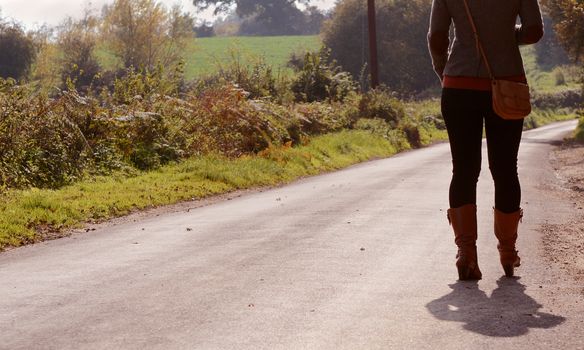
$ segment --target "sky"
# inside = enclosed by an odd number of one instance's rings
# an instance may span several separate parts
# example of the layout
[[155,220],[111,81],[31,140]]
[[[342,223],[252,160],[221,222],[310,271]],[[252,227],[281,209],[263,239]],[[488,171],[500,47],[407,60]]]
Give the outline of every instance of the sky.
[[[18,0],[0,0],[0,17],[13,19],[22,24],[28,29],[33,29],[45,23],[49,25],[58,25],[65,17],[70,16],[77,18],[83,13],[83,9],[90,3],[92,8],[99,10],[104,4],[113,2],[113,0]],[[213,20],[212,11],[207,11],[207,13],[195,13],[195,9],[191,0],[157,0],[169,7],[176,4],[180,4],[185,12],[190,12],[198,18],[209,20]],[[333,7],[336,0],[317,0],[312,3],[322,9],[329,9]]]

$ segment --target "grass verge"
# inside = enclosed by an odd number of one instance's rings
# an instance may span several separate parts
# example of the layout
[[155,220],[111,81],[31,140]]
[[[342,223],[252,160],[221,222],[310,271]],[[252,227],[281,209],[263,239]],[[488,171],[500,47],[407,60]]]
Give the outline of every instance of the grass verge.
[[534,109],[530,115],[525,119],[524,129],[532,129],[536,128],[555,122],[577,119],[577,115],[575,110],[568,108],[564,108],[562,109],[552,109],[548,110],[540,109]]
[[248,156],[237,159],[229,159],[218,156],[208,156],[195,158],[132,177],[112,176],[85,181],[57,190],[43,190],[35,189],[5,192],[0,199],[0,250],[40,241],[58,235],[68,229],[81,226],[86,222],[96,222],[123,215],[142,209],[196,199],[240,189],[287,183],[301,177],[342,168],[366,160],[389,156],[399,151],[390,141],[365,131],[343,131],[338,133],[315,137],[309,144],[298,147],[271,147],[256,156]]

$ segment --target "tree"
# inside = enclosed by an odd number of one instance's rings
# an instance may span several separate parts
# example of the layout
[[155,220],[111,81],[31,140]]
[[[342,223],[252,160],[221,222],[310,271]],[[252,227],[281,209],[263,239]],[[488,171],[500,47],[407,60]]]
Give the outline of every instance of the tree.
[[233,12],[223,18],[219,18],[214,22],[213,27],[214,33],[218,36],[234,36],[239,34],[242,20]]
[[543,13],[543,19],[545,31],[542,38],[535,47],[537,63],[546,69],[550,69],[558,65],[567,64],[571,62],[564,48],[559,41],[553,25],[553,21],[547,13]]
[[554,28],[560,41],[567,52],[574,61],[577,62],[584,58],[584,0],[542,0],[542,4],[554,21]]
[[104,8],[104,17],[103,32],[105,39],[113,53],[120,59],[125,67],[142,67],[150,69],[154,68],[159,62],[166,66],[180,62],[182,50],[186,43],[185,39],[193,37],[194,20],[190,15],[183,13],[177,5],[169,11],[162,5],[154,0],[115,0],[114,3]]
[[26,76],[35,58],[36,54],[35,46],[33,41],[17,23],[10,23],[0,20],[0,77],[5,78],[9,78],[20,79]]
[[245,35],[297,35],[302,33],[303,27],[304,14],[295,6],[294,1],[288,0],[268,0],[266,1],[256,1],[256,5],[252,13],[245,18],[240,28],[240,34]]
[[[436,83],[427,49],[426,39],[431,0],[377,0],[377,20],[379,63],[379,81],[394,90],[406,93],[421,91]],[[322,35],[325,45],[331,49],[332,57],[346,70],[352,73],[354,77],[359,77],[364,73],[363,68],[368,63],[367,11],[366,2],[361,0],[343,0],[337,4],[331,19],[325,22]]]
[[63,84],[70,80],[75,85],[78,90],[84,90],[91,85],[96,75],[100,72],[101,68],[95,55],[95,50],[97,42],[97,30],[99,19],[86,12],[85,17],[77,22],[70,18],[63,22],[59,29],[57,43],[62,54],[61,63],[62,70],[61,75]]
[[205,10],[213,7],[215,15],[229,12],[234,8],[235,8],[237,15],[243,17],[249,16],[257,13],[258,7],[272,6],[277,5],[292,6],[296,7],[296,4],[302,4],[306,5],[310,3],[311,0],[285,0],[281,1],[273,0],[193,0],[193,4],[200,10]]
[[61,72],[61,53],[57,45],[55,45],[56,29],[46,24],[28,33],[34,43],[36,52],[34,63],[31,68],[31,72],[30,77],[31,81],[35,81],[41,89],[47,92],[54,92],[54,87],[59,85]]
[[304,12],[306,23],[304,29],[304,34],[315,34],[320,33],[321,28],[324,21],[326,17],[324,13],[315,6],[308,6]]
[[215,33],[214,28],[212,24],[205,21],[205,22],[202,23],[194,27],[194,31],[196,35],[198,38],[207,37],[211,37],[215,36]]
[[348,72],[342,72],[342,68],[337,66],[336,62],[330,60],[330,50],[323,48],[318,52],[311,53],[307,52],[302,60],[295,67],[297,74],[290,87],[297,101],[307,102],[322,101],[326,99],[340,101],[344,100],[352,91],[356,91],[358,87]]
[[193,4],[200,10],[214,8],[215,14],[224,13],[228,13],[234,9],[237,16],[243,19],[240,28],[240,34],[247,35],[284,35],[307,34],[310,25],[315,26],[311,23],[316,20],[315,13],[315,8],[309,6],[306,12],[302,12],[296,5],[301,4],[308,6],[311,0],[193,0]]

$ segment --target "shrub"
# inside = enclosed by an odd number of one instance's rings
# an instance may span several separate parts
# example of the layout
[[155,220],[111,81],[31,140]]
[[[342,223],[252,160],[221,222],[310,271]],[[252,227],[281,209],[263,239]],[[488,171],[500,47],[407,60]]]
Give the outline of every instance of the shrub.
[[296,105],[295,111],[300,117],[301,130],[309,134],[320,134],[340,130],[348,127],[351,123],[351,121],[343,115],[339,113],[337,109],[338,105],[332,105],[327,103],[318,102],[306,103]]
[[102,70],[95,55],[95,49],[97,41],[97,35],[94,28],[98,25],[96,18],[86,15],[85,19],[78,21],[68,19],[61,25],[58,37],[58,46],[62,54],[61,62],[62,70],[61,75],[63,84],[73,83],[78,91],[87,91],[92,84],[95,77]]
[[22,79],[27,73],[35,58],[36,52],[32,39],[27,36],[19,25],[15,23],[4,23],[0,18],[0,77],[7,78]]
[[363,118],[356,122],[354,128],[360,130],[366,130],[383,137],[389,141],[397,150],[409,149],[410,147],[405,133],[401,130],[393,128],[384,120],[379,118]]
[[173,143],[170,137],[170,131],[166,121],[161,115],[151,112],[136,112],[116,118],[118,122],[118,128],[117,133],[123,137],[118,137],[118,146],[124,153],[133,166],[139,169],[144,170],[153,169],[170,162],[179,159],[182,152],[179,147],[181,144]]
[[417,123],[412,120],[408,120],[407,122],[402,122],[402,125],[400,125],[400,129],[404,132],[408,141],[412,148],[418,148],[422,146],[422,143],[420,131],[420,127]]
[[113,93],[110,97],[114,99],[110,103],[117,104],[132,105],[143,100],[147,100],[159,95],[164,95],[177,96],[179,93],[183,84],[183,73],[184,63],[180,62],[174,69],[174,73],[166,74],[164,68],[160,63],[154,70],[145,69],[137,70],[132,67],[120,71],[119,76],[114,77],[113,86]]
[[0,80],[0,103],[3,107],[0,111],[0,176],[0,187],[14,187],[33,186],[54,188],[70,183],[81,176],[88,163],[89,145],[78,125],[73,111],[79,110],[76,102],[67,98],[52,100],[43,95],[39,95],[31,97],[32,93],[28,88],[15,85],[14,80]]
[[[16,85],[15,80],[0,80],[0,104],[4,107],[0,112],[0,187],[25,187],[30,186],[56,188],[70,183],[88,174],[108,173],[115,169],[122,169],[131,166],[141,169],[151,169],[180,158],[185,141],[183,136],[172,125],[172,120],[154,113],[162,105],[169,104],[166,95],[154,93],[156,89],[147,84],[139,85],[141,75],[131,75],[125,80],[119,79],[115,98],[106,91],[99,98],[91,95],[83,97],[74,89],[64,91],[54,98],[50,98],[45,94],[37,93],[30,88]],[[121,92],[121,86],[127,87],[129,92],[143,93],[130,98]]]
[[542,109],[576,108],[578,108],[584,104],[584,96],[580,89],[571,89],[552,93],[537,93],[532,96],[532,102],[534,107]]
[[250,61],[244,59],[240,52],[232,51],[230,54],[230,60],[227,65],[218,64],[218,69],[216,73],[203,79],[201,83],[204,89],[210,86],[220,86],[229,83],[233,84],[247,92],[250,99],[266,98],[277,99],[281,98],[286,84],[284,79],[275,74],[271,66],[267,63],[263,57],[254,58]]
[[297,75],[291,85],[291,89],[295,96],[296,101],[307,102],[322,101],[326,100],[333,101],[342,101],[349,93],[358,89],[357,85],[352,78],[347,72],[343,72],[336,62],[330,60],[330,50],[324,48],[318,53],[306,53],[302,62],[298,62],[298,57],[291,56],[290,63],[297,68]]
[[379,118],[387,122],[392,128],[396,128],[405,116],[405,111],[402,103],[385,88],[379,88],[368,92],[363,95],[360,101],[359,108],[359,117],[371,119],[374,118]]
[[[182,80],[182,64],[167,74],[162,65],[158,65],[155,70],[127,68],[113,78],[112,87],[97,91],[91,86],[81,95],[72,83],[64,90],[59,90],[52,96],[35,90],[30,86],[18,86],[15,80],[0,80],[0,152],[0,189],[35,186],[54,188],[69,184],[85,176],[104,175],[119,170],[131,175],[137,170],[148,170],[189,157],[211,153],[229,157],[239,157],[247,154],[258,153],[272,146],[306,144],[309,136],[350,128],[361,118],[382,118],[385,129],[384,134],[399,148],[405,147],[399,142],[409,139],[415,144],[416,124],[404,124],[404,109],[390,92],[380,89],[362,95],[353,90],[338,90],[332,78],[325,89],[329,94],[325,101],[282,104],[287,89],[279,90],[278,81],[264,64],[249,68],[241,66],[226,70],[212,82],[186,87]],[[225,79],[231,77],[252,92]],[[331,74],[335,69],[329,64],[324,74]]]

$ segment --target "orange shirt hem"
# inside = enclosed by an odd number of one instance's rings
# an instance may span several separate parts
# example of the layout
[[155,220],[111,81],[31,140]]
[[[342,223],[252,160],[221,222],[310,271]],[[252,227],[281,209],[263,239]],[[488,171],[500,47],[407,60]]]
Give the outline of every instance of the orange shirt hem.
[[[491,91],[491,79],[489,78],[470,77],[456,76],[451,76],[445,75],[442,83],[442,87],[444,88],[467,89],[472,90],[487,91]],[[521,75],[517,76],[500,77],[496,79],[527,83],[525,75]]]

